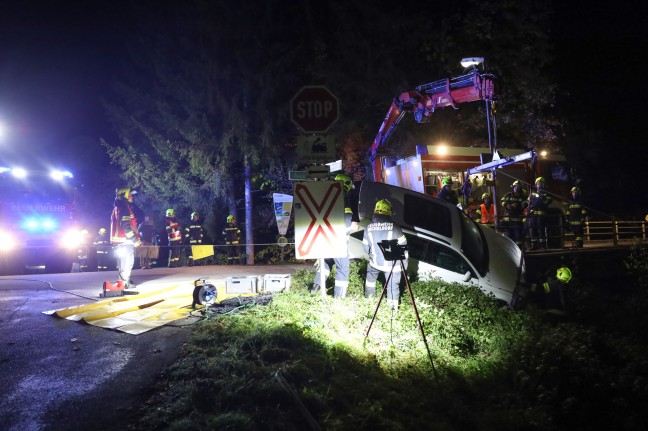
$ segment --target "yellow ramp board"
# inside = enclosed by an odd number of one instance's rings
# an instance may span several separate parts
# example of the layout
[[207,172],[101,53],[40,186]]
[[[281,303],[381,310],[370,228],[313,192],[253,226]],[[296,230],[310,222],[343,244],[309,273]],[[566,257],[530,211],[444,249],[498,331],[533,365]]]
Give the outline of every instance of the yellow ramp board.
[[139,286],[136,290],[139,294],[108,299],[85,305],[56,310],[45,311],[44,314],[51,315],[73,321],[80,321],[103,328],[117,330],[131,334],[140,334],[171,322],[185,318],[190,316],[194,286],[193,282],[187,282],[164,286]]

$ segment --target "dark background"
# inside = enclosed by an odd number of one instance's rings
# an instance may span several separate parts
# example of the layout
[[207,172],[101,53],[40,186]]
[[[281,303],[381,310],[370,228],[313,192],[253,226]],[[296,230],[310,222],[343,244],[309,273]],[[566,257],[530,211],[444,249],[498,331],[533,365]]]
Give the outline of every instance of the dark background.
[[[0,24],[0,121],[9,128],[8,135],[0,140],[0,164],[40,161],[68,167],[82,184],[104,182],[108,176],[119,176],[119,167],[111,166],[99,139],[115,142],[116,138],[106,120],[100,99],[111,96],[110,80],[123,66],[128,42],[136,31],[135,21],[123,1],[104,2],[90,1],[51,2],[30,0],[3,2]],[[617,180],[624,194],[645,212],[646,194],[640,184],[643,170],[647,89],[644,80],[643,54],[647,36],[640,2],[595,3],[591,2],[555,2],[554,28],[551,34],[555,45],[554,76],[559,85],[557,109],[569,116],[572,126],[568,132],[578,136],[578,143],[592,160],[588,168],[600,172],[600,182]],[[588,133],[602,143],[592,148],[588,148]],[[376,131],[383,118],[376,118]]]

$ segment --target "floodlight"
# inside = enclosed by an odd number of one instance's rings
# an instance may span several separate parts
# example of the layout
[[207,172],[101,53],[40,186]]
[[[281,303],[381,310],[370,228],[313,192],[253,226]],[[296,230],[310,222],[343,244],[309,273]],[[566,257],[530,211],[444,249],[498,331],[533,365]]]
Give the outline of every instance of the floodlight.
[[482,57],[470,57],[466,58],[463,58],[460,63],[462,67],[467,68],[471,66],[475,66],[484,63],[484,58]]
[[74,176],[68,171],[55,170],[51,171],[50,175],[54,180],[59,181],[64,179],[65,178],[71,178]]

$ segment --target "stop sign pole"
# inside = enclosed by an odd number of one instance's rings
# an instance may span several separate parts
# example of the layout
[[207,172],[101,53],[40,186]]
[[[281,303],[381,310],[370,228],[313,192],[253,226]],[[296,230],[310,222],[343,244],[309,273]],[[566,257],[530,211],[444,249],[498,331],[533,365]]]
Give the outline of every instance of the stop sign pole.
[[339,102],[336,96],[332,93],[324,86],[305,86],[300,89],[291,100],[290,106],[291,112],[291,120],[305,132],[310,133],[324,133],[336,122],[339,116]]

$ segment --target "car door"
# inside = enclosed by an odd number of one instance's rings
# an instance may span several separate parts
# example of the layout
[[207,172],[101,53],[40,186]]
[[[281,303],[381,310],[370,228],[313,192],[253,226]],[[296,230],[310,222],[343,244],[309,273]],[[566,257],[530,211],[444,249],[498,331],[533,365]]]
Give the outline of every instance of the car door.
[[434,278],[440,278],[447,282],[466,283],[478,284],[478,279],[473,269],[465,259],[458,253],[449,247],[424,237],[411,233],[406,232],[410,261],[408,272],[416,273],[419,280],[428,280]]

